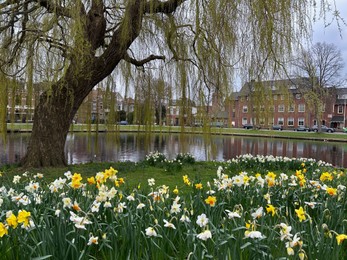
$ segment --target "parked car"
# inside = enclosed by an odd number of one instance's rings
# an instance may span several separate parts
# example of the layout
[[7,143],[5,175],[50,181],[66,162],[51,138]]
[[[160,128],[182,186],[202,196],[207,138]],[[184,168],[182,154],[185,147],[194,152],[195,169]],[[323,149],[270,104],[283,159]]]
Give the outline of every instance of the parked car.
[[244,127],[242,128],[247,129],[252,129],[255,127],[251,124],[246,124],[242,126]]
[[283,129],[283,125],[273,125],[272,128],[272,130],[277,130],[282,131]]
[[242,127],[245,129],[257,129],[257,130],[261,129],[261,126],[257,125],[248,124],[244,124]]
[[220,127],[220,128],[224,127],[224,123],[222,122],[211,122],[210,125],[212,127]]
[[120,121],[119,124],[122,125],[128,125],[128,122],[126,121]]
[[298,131],[310,132],[312,130],[308,127],[304,126],[299,126],[293,130]]
[[[324,132],[332,133],[335,132],[335,129],[330,127],[328,127],[324,125],[321,126],[321,131]],[[319,126],[315,125],[312,127],[312,131],[317,132],[318,132],[318,127]]]

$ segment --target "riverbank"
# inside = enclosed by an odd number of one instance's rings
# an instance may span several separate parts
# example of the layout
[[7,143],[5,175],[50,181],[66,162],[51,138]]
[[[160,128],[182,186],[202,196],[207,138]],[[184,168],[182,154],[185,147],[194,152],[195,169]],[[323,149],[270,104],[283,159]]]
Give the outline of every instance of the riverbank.
[[[267,130],[263,129],[257,130],[252,130],[236,128],[200,127],[163,126],[149,125],[150,126],[142,125],[108,125],[100,124],[98,125],[94,124],[90,125],[86,124],[72,124],[70,128],[70,132],[135,132],[172,133],[197,134],[231,135],[242,136],[273,138],[294,139],[315,141],[338,142],[347,142],[347,134],[342,132],[334,133],[299,132],[287,130],[282,131],[274,130]],[[16,133],[31,132],[32,128],[32,123],[7,123],[7,131],[11,133]]]

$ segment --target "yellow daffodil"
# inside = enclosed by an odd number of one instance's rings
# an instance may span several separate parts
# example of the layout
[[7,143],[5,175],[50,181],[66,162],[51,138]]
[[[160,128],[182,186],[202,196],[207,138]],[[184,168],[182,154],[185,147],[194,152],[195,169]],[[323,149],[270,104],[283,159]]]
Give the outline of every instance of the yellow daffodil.
[[301,221],[306,220],[306,215],[305,215],[306,213],[302,207],[299,207],[301,208],[295,210],[296,213],[298,217],[300,222],[303,222]]
[[209,196],[207,197],[209,198],[205,199],[205,203],[211,206],[212,207],[214,207],[216,202],[217,201],[215,196]]
[[89,183],[91,185],[96,184],[96,181],[94,176],[91,176],[93,177],[87,178],[88,185]]
[[343,234],[340,234],[336,236],[337,244],[340,245],[346,238],[347,240],[347,235]]
[[198,189],[202,189],[203,187],[202,183],[197,183],[196,185],[195,183],[195,188]]
[[328,187],[326,190],[326,191],[329,195],[334,196],[337,194],[337,189],[336,188]]
[[75,189],[77,189],[81,187],[82,185],[80,181],[78,180],[74,181],[71,182],[71,187]]
[[81,174],[78,173],[74,173],[74,174],[71,179],[72,183],[74,181],[81,181],[82,179]]
[[295,176],[296,175],[297,176],[302,175],[302,171],[300,170],[296,170]]
[[266,178],[275,179],[276,178],[276,174],[273,172],[268,172],[266,176]]
[[173,192],[176,196],[179,192],[178,187],[177,189],[177,185],[173,191]]
[[8,225],[9,226],[15,229],[18,225],[17,218],[13,213],[8,217],[7,217],[6,221]]
[[333,176],[333,175],[328,172],[323,172],[320,177],[320,179],[322,182],[327,181],[332,181],[334,177]]
[[26,211],[27,210],[20,210],[18,213],[17,222],[19,223],[23,223],[24,227],[27,227],[29,224],[29,219],[31,215],[31,213]]
[[272,187],[275,186],[275,179],[273,178],[268,178],[267,181],[268,187]]
[[271,214],[273,217],[276,213],[276,208],[272,205],[270,203],[266,209],[267,213],[271,213]]
[[184,184],[185,184],[189,186],[191,185],[191,183],[188,177],[188,175],[184,175],[183,178]]
[[0,237],[4,237],[3,236],[8,234],[8,230],[6,226],[1,222],[0,223]]

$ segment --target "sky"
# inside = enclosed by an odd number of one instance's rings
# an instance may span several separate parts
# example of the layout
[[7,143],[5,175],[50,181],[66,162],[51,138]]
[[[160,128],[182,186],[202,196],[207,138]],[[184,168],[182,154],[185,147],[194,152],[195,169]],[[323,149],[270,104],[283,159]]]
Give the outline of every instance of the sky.
[[[337,47],[341,52],[345,66],[343,71],[340,75],[347,79],[347,9],[346,5],[347,1],[345,0],[335,0],[336,4],[336,9],[339,10],[341,16],[344,20],[346,24],[344,26],[342,22],[340,22],[340,31],[335,20],[328,26],[324,25],[332,21],[332,15],[328,16],[325,23],[322,19],[316,22],[313,26],[313,43],[320,42],[332,43],[337,46]],[[329,0],[330,4],[334,2],[333,0]],[[345,86],[347,88],[347,81]]]

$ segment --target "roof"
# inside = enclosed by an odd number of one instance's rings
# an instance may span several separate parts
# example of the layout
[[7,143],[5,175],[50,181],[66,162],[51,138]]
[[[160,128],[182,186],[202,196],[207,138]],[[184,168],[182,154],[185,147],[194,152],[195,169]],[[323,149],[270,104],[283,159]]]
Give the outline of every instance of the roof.
[[253,85],[263,86],[262,87],[262,88],[273,91],[271,92],[274,93],[283,93],[283,88],[287,89],[293,93],[297,93],[302,92],[305,87],[309,86],[309,79],[307,78],[294,78],[290,79],[273,80],[263,81],[253,81],[245,83],[243,87],[242,87],[240,91],[240,95],[248,95],[253,91],[254,87]]

